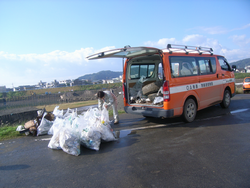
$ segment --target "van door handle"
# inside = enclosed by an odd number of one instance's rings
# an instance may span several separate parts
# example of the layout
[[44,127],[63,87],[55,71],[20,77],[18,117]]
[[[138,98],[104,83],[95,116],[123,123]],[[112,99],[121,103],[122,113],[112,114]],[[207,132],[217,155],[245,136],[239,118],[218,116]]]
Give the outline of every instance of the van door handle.
[[217,74],[217,78],[219,78],[219,74]]

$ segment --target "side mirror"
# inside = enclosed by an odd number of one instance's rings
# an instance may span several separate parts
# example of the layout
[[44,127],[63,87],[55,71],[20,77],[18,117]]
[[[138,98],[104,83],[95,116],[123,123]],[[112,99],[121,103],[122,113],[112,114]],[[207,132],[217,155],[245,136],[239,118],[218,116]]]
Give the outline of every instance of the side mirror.
[[237,68],[236,65],[232,65],[232,70],[235,71],[236,71]]

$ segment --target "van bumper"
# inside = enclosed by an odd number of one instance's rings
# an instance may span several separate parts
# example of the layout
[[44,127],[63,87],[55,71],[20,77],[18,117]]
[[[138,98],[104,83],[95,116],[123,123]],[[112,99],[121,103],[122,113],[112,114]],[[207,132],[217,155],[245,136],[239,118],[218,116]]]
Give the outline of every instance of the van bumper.
[[139,114],[145,116],[160,118],[169,118],[174,116],[174,111],[173,109],[167,110],[155,108],[142,107],[126,106],[125,105],[124,109],[126,113],[135,114]]

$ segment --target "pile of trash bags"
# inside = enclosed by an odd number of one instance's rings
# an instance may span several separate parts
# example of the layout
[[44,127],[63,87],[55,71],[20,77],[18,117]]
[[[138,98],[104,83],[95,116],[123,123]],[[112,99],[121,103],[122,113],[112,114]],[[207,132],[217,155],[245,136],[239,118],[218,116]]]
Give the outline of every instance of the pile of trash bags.
[[91,108],[87,111],[77,116],[77,110],[68,109],[64,115],[63,110],[59,110],[59,105],[54,110],[52,114],[54,115],[54,119],[52,122],[44,117],[48,114],[44,113],[40,124],[37,128],[37,136],[46,134],[53,135],[48,145],[49,148],[54,149],[61,149],[65,152],[69,154],[77,156],[80,155],[80,144],[90,149],[95,150],[99,150],[101,142],[103,141],[107,142],[116,140],[111,127],[109,119],[109,115],[107,109],[99,110],[98,108]]
[[21,133],[25,133],[26,135],[30,135],[37,136],[47,134],[49,130],[53,123],[54,117],[55,119],[54,114],[46,112],[46,111],[44,108],[43,110],[39,110],[37,111],[38,117],[37,115],[36,119],[26,122],[24,126],[22,125],[18,126],[16,130],[17,131],[18,131]]

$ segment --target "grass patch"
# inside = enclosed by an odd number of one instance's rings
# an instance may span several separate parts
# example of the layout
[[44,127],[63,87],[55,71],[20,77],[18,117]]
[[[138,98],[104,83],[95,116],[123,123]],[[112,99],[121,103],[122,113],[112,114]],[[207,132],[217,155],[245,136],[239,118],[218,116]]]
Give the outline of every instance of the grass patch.
[[0,127],[0,140],[3,140],[15,138],[25,136],[25,134],[21,134],[17,131],[16,130],[18,125],[13,125],[9,126],[6,126]]
[[[109,114],[109,115],[111,118],[109,119],[112,119],[113,115],[113,110],[108,110]],[[118,110],[118,114],[121,114],[126,113],[124,110]]]
[[244,79],[246,77],[250,77],[250,73],[234,73],[235,75],[235,79]]

